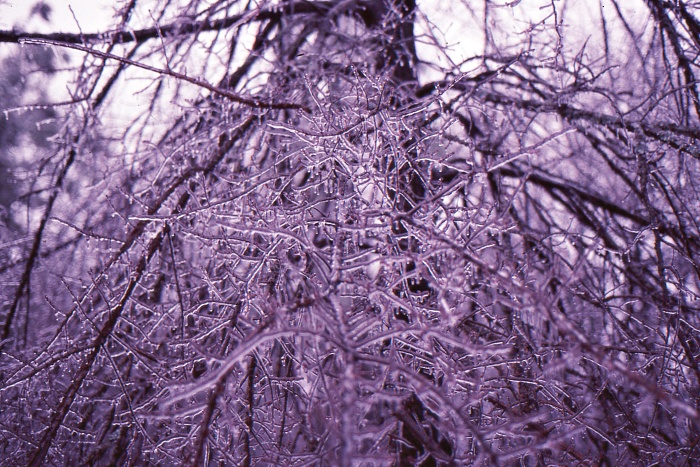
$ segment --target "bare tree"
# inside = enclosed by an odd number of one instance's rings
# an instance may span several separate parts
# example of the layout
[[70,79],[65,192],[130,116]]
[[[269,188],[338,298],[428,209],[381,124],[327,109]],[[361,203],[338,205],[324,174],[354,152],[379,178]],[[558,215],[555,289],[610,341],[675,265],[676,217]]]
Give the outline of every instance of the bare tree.
[[[52,145],[6,165],[17,182],[1,234],[0,448],[2,465],[692,465],[700,459],[700,309],[700,205],[698,63],[700,22],[697,5],[686,1],[525,2],[466,1],[443,4],[410,0],[130,1],[120,2],[112,30],[77,34],[0,31],[0,42],[24,45],[21,50],[54,50],[72,56],[70,102],[52,104],[40,93],[12,103],[21,116],[51,108]],[[450,20],[466,35],[461,49],[446,43]]]

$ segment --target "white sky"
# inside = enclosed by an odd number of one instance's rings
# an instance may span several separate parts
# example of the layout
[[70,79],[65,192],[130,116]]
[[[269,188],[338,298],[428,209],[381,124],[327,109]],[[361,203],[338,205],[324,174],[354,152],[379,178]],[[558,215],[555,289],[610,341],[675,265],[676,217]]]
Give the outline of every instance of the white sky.
[[[34,0],[0,0],[0,29],[7,30],[16,27],[22,30],[36,32],[79,32],[78,23],[84,32],[95,32],[110,25],[114,7],[118,3],[113,0],[49,0],[45,2],[52,7],[51,24],[45,22],[37,16],[27,22],[31,9],[38,2]],[[73,18],[71,7],[78,22]]]
[[[7,30],[15,27],[23,31],[40,32],[77,32],[81,29],[86,33],[103,31],[114,26],[114,9],[125,4],[125,0],[45,0],[52,8],[51,23],[46,23],[37,15],[28,20],[31,9],[39,0],[0,0],[0,29]],[[609,0],[523,0],[516,2],[509,0],[491,0],[492,21],[498,21],[490,26],[508,34],[513,41],[521,42],[523,33],[530,24],[540,21],[550,13],[552,4],[556,6],[567,24],[567,36],[597,35],[601,26],[596,18]],[[419,10],[441,31],[436,34],[442,43],[450,48],[451,58],[456,62],[462,62],[466,57],[482,54],[484,45],[483,16],[484,0],[418,0]],[[635,10],[646,11],[639,0],[626,0],[620,3],[628,15]],[[132,18],[132,23],[149,23],[149,18]],[[576,42],[585,42],[585,38],[578,37]],[[612,13],[612,5],[606,5]]]
[[[509,0],[491,0],[487,32],[500,36],[491,38],[498,43],[499,49],[509,43],[524,45],[524,34],[530,26],[547,18],[549,32],[553,33],[551,12],[554,5],[565,23],[561,30],[564,40],[562,47],[572,56],[578,53],[581,44],[587,43],[588,58],[595,60],[601,52],[599,15],[606,8],[610,28],[619,31],[623,30],[612,14],[612,6],[609,0],[523,0],[516,2]],[[418,44],[418,52],[420,57],[452,69],[441,56],[440,50],[447,46],[449,58],[456,63],[462,63],[465,59],[484,53],[485,40],[483,10],[484,0],[418,0],[419,18],[415,32],[420,37],[426,26],[430,28],[441,47],[433,48],[424,42]],[[114,26],[115,9],[124,5],[127,0],[45,0],[52,8],[50,24],[46,22],[37,15],[29,19],[30,11],[38,0],[0,0],[0,29],[5,30],[15,28],[29,32],[102,32]],[[628,19],[634,18],[633,24],[639,25],[648,20],[642,0],[625,0],[620,3]],[[141,25],[152,26],[151,20],[145,12],[137,12],[131,22],[132,28]],[[57,88],[50,93],[58,101],[66,99],[65,92],[66,83],[55,82]],[[432,77],[427,67],[421,71],[423,79],[440,79],[439,73]],[[0,44],[0,55],[17,46],[13,44]],[[552,36],[549,43],[542,41],[534,47],[551,46],[556,37]],[[461,71],[471,71],[474,67],[469,64]],[[523,50],[512,50],[508,53],[520,52]],[[78,56],[83,55],[76,52],[69,52]]]

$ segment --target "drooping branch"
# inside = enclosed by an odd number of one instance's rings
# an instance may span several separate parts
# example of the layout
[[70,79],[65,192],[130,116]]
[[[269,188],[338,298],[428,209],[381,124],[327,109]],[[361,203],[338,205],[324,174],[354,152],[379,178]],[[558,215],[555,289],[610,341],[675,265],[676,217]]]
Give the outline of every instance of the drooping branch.
[[168,68],[162,69],[145,64],[125,57],[121,57],[110,53],[100,51],[77,44],[60,42],[42,39],[22,39],[19,43],[57,46],[82,51],[106,59],[110,59],[155,73],[168,76],[190,83],[233,101],[253,108],[284,109],[306,109],[303,106],[291,103],[271,103],[241,96],[226,89],[220,88],[200,79],[194,78],[172,70]]
[[[186,22],[176,21],[162,26],[143,29],[81,34],[77,33],[36,33],[13,30],[0,31],[0,43],[19,43],[32,40],[88,45],[108,42],[112,43],[123,44],[134,42],[142,42],[163,37],[175,37],[227,29],[240,24],[270,20],[277,21],[285,17],[313,14],[322,16],[334,11],[334,8],[347,0],[323,1],[301,1],[287,2],[280,6],[253,9],[244,13],[214,20],[209,19]],[[382,18],[376,14],[376,1],[357,1],[357,15],[369,26],[376,26]],[[344,10],[336,10],[339,15]]]

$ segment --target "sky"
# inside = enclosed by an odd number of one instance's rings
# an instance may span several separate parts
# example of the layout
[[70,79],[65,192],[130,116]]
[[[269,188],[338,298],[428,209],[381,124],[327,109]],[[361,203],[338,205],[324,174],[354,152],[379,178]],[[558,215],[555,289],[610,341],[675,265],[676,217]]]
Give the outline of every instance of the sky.
[[[114,8],[125,3],[121,0],[43,0],[52,7],[51,24],[44,21],[37,14],[28,20],[32,8],[39,0],[0,0],[0,30],[7,30],[15,27],[22,30],[36,32],[94,32],[103,31],[113,26]],[[418,0],[419,10],[432,23],[431,28],[438,26],[439,31],[436,35],[442,44],[450,47],[451,58],[458,63],[470,56],[478,55],[483,52],[485,39],[483,31],[483,0]],[[507,35],[520,42],[521,35],[531,24],[536,23],[546,17],[553,4],[561,8],[565,3],[577,13],[567,17],[568,22],[576,23],[576,30],[586,29],[586,25],[598,26],[596,20],[576,21],[575,16],[588,10],[591,4],[596,5],[600,3],[586,0],[569,0],[565,2],[548,0],[522,0],[518,2],[503,0],[491,0],[491,10],[494,14],[491,21],[498,21],[498,29],[508,31]],[[640,0],[626,0],[621,4],[628,7],[636,3]],[[149,22],[148,18],[141,18],[142,22]],[[423,22],[424,27],[428,24]]]
[[[35,15],[28,21],[31,10],[38,0],[0,0],[0,30],[8,30],[14,27],[26,31],[47,33],[60,31],[77,33],[81,30],[86,33],[101,31],[114,25],[112,20],[115,6],[125,3],[120,0],[43,0],[52,7],[50,24],[42,20],[39,15]],[[430,20],[448,26],[442,28],[442,38],[446,44],[452,46],[457,61],[461,61],[473,50],[483,46],[483,37],[474,35],[464,36],[463,20],[473,16],[473,12],[468,11],[464,6],[465,2],[455,1],[454,3],[431,0],[421,0],[418,7],[424,12],[430,14]],[[451,18],[457,18],[460,25],[451,25]],[[482,1],[474,2],[477,11]],[[431,4],[427,9],[425,4]]]
[[[592,61],[601,53],[599,15],[607,7],[608,23],[613,31],[623,31],[612,12],[611,0],[522,0],[518,2],[507,0],[489,0],[490,10],[486,31],[499,50],[505,50],[504,45],[512,43],[517,47],[508,53],[520,53],[528,30],[544,20],[550,34],[534,46],[555,51],[551,43],[558,41],[554,35],[552,8],[556,7],[564,24],[560,29],[564,40],[560,47],[569,48],[569,56],[575,56],[584,43]],[[464,62],[469,58],[483,54],[486,37],[484,30],[484,0],[418,0],[419,17],[416,25],[418,56],[428,62],[454,68],[446,63],[444,53],[456,64],[465,63],[461,70],[473,72],[478,62]],[[115,26],[115,8],[125,4],[125,0],[44,0],[52,9],[49,24],[37,14],[31,16],[31,10],[38,0],[0,0],[0,31],[15,28],[29,32],[51,32],[88,33],[105,31]],[[151,26],[153,19],[139,9],[132,18],[131,25],[137,24]],[[59,102],[67,98],[66,83],[55,82],[56,90],[50,93]],[[628,10],[625,17],[631,18],[636,6],[641,6],[641,0],[625,0],[618,5]],[[439,71],[424,67],[420,70],[422,81],[442,78]],[[17,49],[15,45],[0,44],[0,56]],[[645,8],[638,8],[639,13],[633,24],[644,24]],[[79,59],[84,55],[77,52],[69,52]],[[421,35],[429,29],[431,34]]]
[[52,7],[51,24],[46,23],[37,15],[28,21],[32,7],[36,4],[36,0],[0,0],[0,29],[7,30],[16,27],[23,30],[38,32],[50,32],[60,30],[64,32],[79,32],[79,26],[85,32],[92,32],[106,27],[110,24],[115,0],[49,0],[45,2]]

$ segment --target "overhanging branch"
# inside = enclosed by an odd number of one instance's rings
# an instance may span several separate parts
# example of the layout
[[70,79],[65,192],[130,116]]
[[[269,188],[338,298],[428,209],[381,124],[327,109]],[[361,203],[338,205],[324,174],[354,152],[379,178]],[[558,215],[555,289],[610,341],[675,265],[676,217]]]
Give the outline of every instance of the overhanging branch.
[[[14,30],[0,31],[0,43],[19,43],[32,40],[52,41],[70,44],[94,44],[108,42],[119,43],[142,42],[151,39],[168,36],[184,36],[197,33],[226,29],[236,25],[255,21],[278,20],[285,16],[313,14],[328,14],[344,0],[308,2],[310,1],[291,2],[279,7],[251,10],[244,13],[221,19],[184,22],[174,22],[166,25],[136,30],[127,30],[98,33],[81,34],[60,32],[47,34],[37,33],[30,33]],[[370,7],[359,1],[357,13],[367,26],[375,25],[378,20]]]

